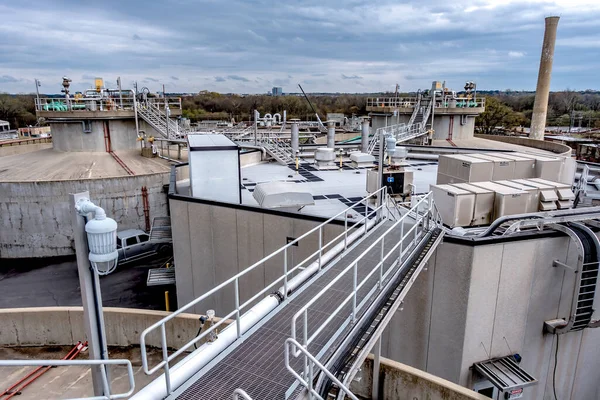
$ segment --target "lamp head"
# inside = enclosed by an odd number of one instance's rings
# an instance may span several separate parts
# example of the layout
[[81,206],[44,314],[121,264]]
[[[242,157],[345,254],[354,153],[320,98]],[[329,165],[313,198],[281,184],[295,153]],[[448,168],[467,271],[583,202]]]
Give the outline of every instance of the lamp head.
[[117,242],[117,223],[112,219],[107,217],[102,209],[98,208],[95,213],[94,219],[87,222],[85,228],[87,234],[89,250],[90,250],[89,257],[90,262],[95,271],[100,275],[108,275],[116,269],[118,259]]

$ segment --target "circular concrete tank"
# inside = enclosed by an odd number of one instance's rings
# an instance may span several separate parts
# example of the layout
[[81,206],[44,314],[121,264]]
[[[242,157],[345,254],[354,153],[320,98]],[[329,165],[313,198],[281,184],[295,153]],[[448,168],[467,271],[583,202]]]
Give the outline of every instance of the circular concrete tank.
[[[120,230],[131,228],[145,229],[145,223],[142,187],[147,187],[150,218],[167,215],[167,196],[164,187],[169,182],[170,166],[164,159],[142,157],[139,150],[115,150],[114,154],[136,175],[130,175],[113,156],[105,151],[88,152],[84,151],[63,152],[53,149],[50,143],[4,147],[0,147],[0,219],[2,226],[0,233],[0,258],[32,258],[58,256],[74,254],[69,199],[69,194],[89,190],[91,199],[106,210],[107,215],[116,220]],[[132,140],[136,148],[140,144]]]

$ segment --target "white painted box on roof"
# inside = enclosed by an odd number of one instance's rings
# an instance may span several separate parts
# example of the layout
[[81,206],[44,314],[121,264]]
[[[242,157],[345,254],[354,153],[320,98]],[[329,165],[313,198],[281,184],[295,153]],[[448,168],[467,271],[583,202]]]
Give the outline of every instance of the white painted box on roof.
[[527,207],[526,212],[539,212],[539,203],[540,189],[532,186],[528,186],[514,181],[504,180],[494,182],[508,187],[525,191],[529,193],[529,199]]
[[493,163],[473,157],[469,155],[440,155],[438,161],[438,174],[442,174],[451,177],[455,178],[457,182],[464,182],[487,181],[491,180],[493,173]]
[[499,158],[506,159],[514,161],[514,172],[513,179],[522,179],[535,178],[535,159],[531,158],[527,158],[510,153],[499,152],[491,154],[486,152],[486,155],[490,155]]
[[494,213],[493,218],[495,219],[509,215],[521,214],[526,212],[529,200],[529,193],[525,191],[508,187],[492,182],[475,182],[474,185],[495,191]]
[[459,226],[470,226],[472,221],[473,212],[475,200],[475,195],[471,192],[449,185],[432,185],[431,188],[433,199],[437,207],[444,224],[452,228]]
[[472,154],[473,157],[488,161],[493,163],[493,172],[491,180],[495,181],[499,180],[512,179],[514,178],[515,168],[515,161],[504,158],[500,158],[495,156],[484,154]]
[[469,183],[459,183],[451,185],[453,186],[470,192],[475,195],[475,202],[471,226],[486,225],[491,224],[493,215],[495,196],[495,192]]

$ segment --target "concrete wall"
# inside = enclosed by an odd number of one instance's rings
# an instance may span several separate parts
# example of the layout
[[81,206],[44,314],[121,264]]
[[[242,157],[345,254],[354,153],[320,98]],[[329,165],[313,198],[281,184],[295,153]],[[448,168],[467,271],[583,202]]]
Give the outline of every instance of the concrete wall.
[[572,151],[570,147],[560,143],[519,137],[515,137],[499,135],[478,135],[475,137],[479,138],[515,144],[550,151],[562,156],[571,157]]
[[[317,225],[321,222],[287,216],[263,213],[261,209],[239,208],[179,200],[171,198],[170,205],[173,234],[175,263],[177,270],[177,299],[180,307],[207,292],[216,286],[255,263],[287,243],[287,237],[297,238]],[[283,255],[278,255],[259,266],[246,277],[240,280],[241,304],[279,277],[283,275]],[[210,308],[216,309],[218,315],[225,315],[234,309],[234,297],[233,284],[229,286],[196,308],[194,312],[204,312]],[[288,255],[288,265],[291,270],[293,263],[305,258],[317,249],[318,235],[316,234],[300,242],[298,247],[292,247]],[[324,230],[323,243],[327,242],[342,232],[344,226],[328,225]],[[278,288],[274,287],[270,294]]]
[[[453,383],[409,366],[381,357],[379,375],[379,399],[391,400],[484,400],[489,398]],[[372,399],[373,359],[371,355],[363,364],[361,374],[361,379],[353,381],[350,388],[354,394],[361,398]]]
[[[385,333],[382,350],[385,356],[424,370],[442,378],[469,387],[473,384],[470,367],[476,362],[486,360],[489,354],[493,357],[519,353],[523,356],[522,367],[539,380],[538,384],[524,390],[528,399],[547,400],[552,392],[552,374],[556,336],[542,333],[544,320],[567,317],[573,293],[573,275],[560,268],[552,268],[552,261],[556,259],[573,266],[577,258],[575,247],[566,236],[473,246],[451,243],[443,243],[429,262],[429,269],[423,272],[406,298],[404,310],[397,313]],[[585,399],[600,398],[600,329],[587,329],[582,332],[573,332],[561,336],[558,356],[557,393],[560,399]]]
[[168,172],[163,174],[143,175],[100,179],[28,182],[0,182],[0,221],[2,228],[0,232],[0,258],[25,258],[58,256],[75,254],[72,240],[71,211],[69,207],[69,194],[88,190],[93,201],[105,209],[107,215],[116,220],[120,230],[130,228],[145,228],[141,187],[147,186],[150,211],[150,218],[167,215],[167,198],[162,185],[168,183]]
[[[41,307],[39,308],[26,308],[0,309],[0,346],[27,346],[70,345],[87,339],[83,319],[83,307]],[[104,313],[107,341],[108,346],[123,346],[140,345],[140,334],[148,327],[171,313],[160,311],[104,307]],[[167,345],[173,348],[180,348],[196,336],[200,326],[199,315],[182,313],[172,320],[166,325]],[[160,347],[160,335],[150,334],[147,338],[147,345],[151,347]]]
[[474,135],[475,125],[475,116],[469,116],[463,120],[464,125],[461,125],[461,115],[434,115],[434,140],[445,140],[449,138],[453,140],[459,140],[472,139]]
[[89,151],[106,152],[104,134],[104,123],[108,121],[110,133],[111,147],[113,151],[132,149],[138,149],[140,144],[136,142],[137,135],[135,129],[135,121],[132,119],[116,119],[112,120],[89,120],[91,128],[91,133],[84,133],[82,122],[78,121],[62,122],[51,122],[53,137],[53,146],[55,150],[68,152]]
[[42,143],[28,144],[9,146],[0,146],[0,157],[21,154],[52,148],[52,142]]

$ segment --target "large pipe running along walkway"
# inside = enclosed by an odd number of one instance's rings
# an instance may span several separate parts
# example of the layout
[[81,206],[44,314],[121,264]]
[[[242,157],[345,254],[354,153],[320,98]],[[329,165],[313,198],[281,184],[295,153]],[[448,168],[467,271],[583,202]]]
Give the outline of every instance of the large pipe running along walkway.
[[[392,226],[393,222],[386,221],[373,230],[371,234],[362,240],[332,265],[324,265],[323,273],[290,297],[290,301],[284,306],[269,320],[241,344],[203,375],[192,379],[175,392],[172,398],[185,399],[230,399],[237,387],[245,390],[254,400],[267,399],[284,399],[288,390],[296,381],[286,369],[284,361],[284,349],[285,341],[291,334],[290,328],[293,316],[361,254]],[[352,290],[353,282],[352,273],[341,279],[309,308],[309,334],[320,327]],[[340,326],[344,324],[347,318],[335,317],[307,348],[314,355],[322,354],[317,358],[324,360],[328,358],[351,328],[349,324],[337,337],[333,343],[328,343]],[[358,266],[358,281],[362,280],[380,260],[382,247],[378,245],[371,248]],[[384,250],[387,254],[398,244],[402,230],[410,228],[411,221],[407,220],[404,228],[398,223],[389,233],[390,240],[384,243]],[[374,273],[361,289],[358,296],[359,300],[367,303],[377,296],[371,290],[377,283],[379,275]],[[384,262],[384,270],[398,267],[397,257],[391,257]],[[301,371],[303,359],[298,357],[292,361],[292,366],[296,371]],[[412,243],[413,247],[419,246],[422,238],[427,234],[427,230],[421,230],[416,241]],[[340,314],[346,316],[351,314],[353,307],[349,304]],[[411,248],[412,236],[406,239],[406,249]],[[297,327],[296,337],[302,336],[302,327]],[[358,313],[357,318],[363,317],[364,308]],[[325,346],[327,351],[320,352]]]

